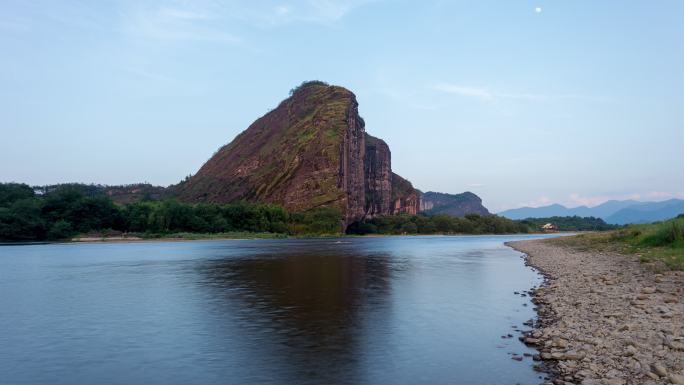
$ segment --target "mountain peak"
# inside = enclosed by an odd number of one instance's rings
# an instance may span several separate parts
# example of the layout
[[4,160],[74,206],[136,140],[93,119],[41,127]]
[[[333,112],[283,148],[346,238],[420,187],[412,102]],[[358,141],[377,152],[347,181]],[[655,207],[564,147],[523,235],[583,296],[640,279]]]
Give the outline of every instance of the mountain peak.
[[541,207],[552,208],[558,208],[567,209],[567,207],[563,205],[559,204],[555,203],[557,204],[552,204],[547,206],[543,206]]
[[279,204],[292,211],[303,211],[323,207],[333,208],[339,210],[343,224],[347,225],[368,216],[418,212],[418,194],[409,182],[392,173],[390,151],[385,142],[365,133],[365,123],[358,113],[358,105],[355,95],[346,88],[319,81],[308,81],[291,90],[290,96],[265,115],[258,119],[206,162],[194,176],[177,186],[179,199],[190,202],[215,202],[222,203],[242,200]]

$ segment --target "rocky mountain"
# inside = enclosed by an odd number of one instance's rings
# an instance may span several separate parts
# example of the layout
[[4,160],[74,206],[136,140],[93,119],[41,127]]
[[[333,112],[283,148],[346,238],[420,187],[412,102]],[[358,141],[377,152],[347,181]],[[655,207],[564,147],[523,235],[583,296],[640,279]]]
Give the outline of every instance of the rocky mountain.
[[358,115],[358,105],[355,95],[345,88],[315,81],[306,82],[291,92],[291,96],[265,115],[254,122],[231,142],[218,150],[194,175],[174,188],[179,199],[188,202],[204,202],[225,203],[240,200],[279,204],[292,211],[303,211],[319,207],[339,208],[344,226],[366,217],[404,213],[417,213],[419,205],[419,195],[410,183],[392,172],[390,150],[385,142],[366,133],[364,120]]
[[490,215],[489,211],[482,205],[482,200],[475,194],[471,192],[466,192],[459,194],[450,194],[434,192],[426,192],[421,195],[420,200],[420,210],[428,214],[445,214],[458,217],[462,217],[468,214]]
[[620,201],[616,200],[608,201],[600,205],[592,207],[582,206],[570,208],[557,204],[535,208],[526,207],[504,211],[498,214],[511,219],[544,218],[556,216],[561,217],[568,217],[572,216],[600,218],[611,224],[646,223],[672,218],[684,212],[684,200],[672,199],[664,202],[642,202],[631,200]]

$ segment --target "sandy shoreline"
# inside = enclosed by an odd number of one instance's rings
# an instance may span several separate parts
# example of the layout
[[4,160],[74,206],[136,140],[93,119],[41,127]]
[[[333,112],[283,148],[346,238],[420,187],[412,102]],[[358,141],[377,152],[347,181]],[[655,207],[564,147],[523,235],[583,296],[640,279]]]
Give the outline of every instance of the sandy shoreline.
[[526,343],[537,347],[554,384],[586,384],[627,385],[684,384],[684,272],[664,272],[659,274],[638,262],[637,258],[623,255],[577,251],[546,240],[526,240],[506,243],[515,249],[527,254],[527,263],[543,272],[547,279],[545,285],[534,292],[534,301],[538,308],[539,319],[535,329],[524,338]]

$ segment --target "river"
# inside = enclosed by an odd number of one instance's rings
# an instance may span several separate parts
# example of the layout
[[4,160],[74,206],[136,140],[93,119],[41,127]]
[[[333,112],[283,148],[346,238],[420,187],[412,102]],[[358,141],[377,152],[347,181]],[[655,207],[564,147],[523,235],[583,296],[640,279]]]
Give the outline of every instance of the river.
[[[520,253],[503,245],[504,241],[531,238],[536,236],[417,236],[397,237],[71,244],[0,246],[0,384],[469,384],[537,384],[542,382],[529,357],[518,363],[510,355],[534,352],[518,341],[514,330],[536,315],[528,297],[514,294],[541,284],[541,276],[524,264]],[[511,332],[514,338],[501,338]]]

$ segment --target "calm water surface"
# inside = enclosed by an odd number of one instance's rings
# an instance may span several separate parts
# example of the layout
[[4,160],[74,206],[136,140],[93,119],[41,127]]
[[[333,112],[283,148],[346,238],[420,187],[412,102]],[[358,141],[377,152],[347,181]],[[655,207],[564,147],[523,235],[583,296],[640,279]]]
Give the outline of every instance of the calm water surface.
[[171,242],[119,244],[60,244],[0,247],[0,384],[481,384],[538,384],[540,380],[528,357],[522,362],[513,361],[509,354],[529,351],[516,339],[500,338],[535,315],[528,298],[512,294],[541,283],[540,277],[524,265],[518,252],[504,246],[502,242],[526,237],[483,236],[479,237],[404,237],[292,240]]

